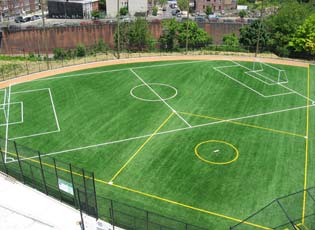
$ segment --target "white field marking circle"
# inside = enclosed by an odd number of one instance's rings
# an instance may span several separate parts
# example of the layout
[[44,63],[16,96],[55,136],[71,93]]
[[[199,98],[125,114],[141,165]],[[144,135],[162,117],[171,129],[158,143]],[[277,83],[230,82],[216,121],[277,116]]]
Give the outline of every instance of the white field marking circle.
[[[136,96],[134,93],[134,89],[135,90],[140,87],[148,87],[144,84],[142,84],[137,86],[136,86],[131,89],[130,91],[130,95],[135,98],[139,100],[151,102],[155,102],[162,101],[159,99],[148,99]],[[174,89],[174,94],[171,96],[167,98],[162,98],[164,101],[169,100],[177,96],[178,92],[176,88],[170,85],[161,83],[147,83],[149,86],[154,85],[164,86],[172,89],[173,91]]]

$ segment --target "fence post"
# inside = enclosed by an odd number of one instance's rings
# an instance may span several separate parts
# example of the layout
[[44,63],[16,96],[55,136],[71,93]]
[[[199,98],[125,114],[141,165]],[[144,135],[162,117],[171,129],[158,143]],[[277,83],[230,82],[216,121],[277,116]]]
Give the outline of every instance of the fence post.
[[42,178],[44,185],[46,195],[48,195],[47,185],[46,182],[44,172],[42,165],[41,155],[39,151],[38,152],[38,156],[41,170]]
[[14,140],[13,144],[14,142],[14,145],[17,157],[20,170],[22,177],[23,182],[25,185],[25,180],[23,171],[19,155],[17,148],[16,142]]
[[84,185],[85,198],[85,202],[87,210],[88,212],[88,207],[89,207],[87,191],[86,182],[85,172],[83,168],[82,171],[82,173]]
[[81,224],[80,225],[82,230],[85,230],[84,222],[82,210],[81,204],[80,193],[79,189],[77,189],[77,194],[79,206],[80,216],[81,220]]
[[5,171],[6,174],[8,174],[8,169],[7,169],[5,160],[3,154],[2,150],[0,147],[0,152],[1,156]]
[[97,220],[99,216],[98,215],[98,211],[97,198],[95,185],[95,181],[94,172],[92,172],[93,187],[95,202],[95,208],[96,214],[96,218]]
[[53,160],[55,172],[57,183],[58,190],[59,192],[60,201],[62,200],[61,189],[60,191],[58,180],[59,176],[58,178],[58,173],[56,163],[56,161],[54,157]]
[[74,202],[75,206],[80,208],[77,203],[76,200],[77,202],[76,198],[76,194],[75,193],[77,192],[75,187],[74,182],[72,168],[72,166],[70,162],[69,166],[71,178],[72,186],[74,187],[73,192],[74,190]]

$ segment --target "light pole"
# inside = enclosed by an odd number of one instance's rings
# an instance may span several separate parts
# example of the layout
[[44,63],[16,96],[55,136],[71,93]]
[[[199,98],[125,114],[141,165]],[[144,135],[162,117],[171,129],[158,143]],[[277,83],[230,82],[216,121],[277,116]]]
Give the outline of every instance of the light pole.
[[120,8],[119,10],[120,6],[119,1],[121,0],[117,0],[117,59],[120,59]]
[[262,27],[263,13],[264,0],[262,0],[262,2],[260,14],[260,20],[258,32],[258,37],[256,45],[256,49],[255,56],[256,58],[259,52],[259,49],[261,34]]

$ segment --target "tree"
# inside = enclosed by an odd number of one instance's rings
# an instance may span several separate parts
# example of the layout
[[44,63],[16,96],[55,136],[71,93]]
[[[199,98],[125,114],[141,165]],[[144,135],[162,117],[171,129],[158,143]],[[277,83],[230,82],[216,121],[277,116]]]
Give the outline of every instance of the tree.
[[[153,44],[153,39],[150,33],[149,26],[147,20],[141,18],[137,18],[136,21],[129,23],[122,23],[119,30],[120,34],[120,49],[130,50],[135,51],[139,51],[148,50],[152,48]],[[118,45],[118,32],[116,29],[115,36],[115,42],[116,48]]]
[[297,30],[289,44],[289,45],[294,51],[305,55],[306,56],[315,56],[315,13],[305,20],[305,21]]
[[155,5],[152,9],[152,14],[153,16],[157,16],[158,11],[158,7],[156,6]]
[[241,10],[239,13],[239,17],[243,19],[247,14],[248,13],[244,10]]
[[165,0],[159,0],[159,5],[160,3],[161,7],[164,7],[167,3],[169,1]]
[[95,19],[101,18],[100,17],[100,12],[96,10],[93,10],[91,14],[91,16]]
[[239,40],[235,33],[230,33],[232,34],[228,34],[224,35],[223,40],[223,44],[227,46],[230,46],[235,47],[239,46]]
[[128,14],[129,13],[128,8],[129,7],[124,7],[120,8],[120,12],[119,10],[121,16],[124,16]]
[[106,0],[99,0],[99,9],[103,11],[106,11]]
[[211,15],[212,13],[212,7],[209,6],[209,4],[206,8],[205,13],[207,15]]
[[169,20],[164,20],[162,21],[163,31],[162,35],[161,35],[159,40],[160,44],[160,48],[164,50],[174,50],[178,48],[177,36],[177,32],[179,25],[179,24],[175,19],[171,19]]
[[265,50],[267,49],[267,45],[269,41],[270,37],[270,35],[267,30],[266,25],[263,20],[261,25],[259,24],[261,23],[259,20],[255,20],[254,22],[241,28],[240,31],[240,43],[245,46],[248,46],[252,51],[255,50],[258,40],[258,32],[261,28],[260,34],[259,45],[260,50]]
[[303,24],[304,20],[311,14],[312,8],[309,4],[301,4],[295,1],[292,1],[281,5],[277,13],[267,18],[266,22],[269,32],[270,32],[269,49],[281,56],[290,56],[291,51],[289,47],[289,42],[290,42],[298,27]]
[[189,0],[177,0],[177,4],[180,10],[184,11],[188,11],[189,9]]

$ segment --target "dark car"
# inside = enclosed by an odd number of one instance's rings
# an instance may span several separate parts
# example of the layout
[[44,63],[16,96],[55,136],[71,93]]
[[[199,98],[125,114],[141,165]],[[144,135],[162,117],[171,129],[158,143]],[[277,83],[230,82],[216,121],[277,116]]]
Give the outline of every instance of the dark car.
[[204,17],[202,16],[196,16],[195,19],[196,22],[199,23],[205,23],[206,21]]
[[23,17],[21,16],[19,16],[15,18],[15,22],[17,23],[21,23],[23,21]]

